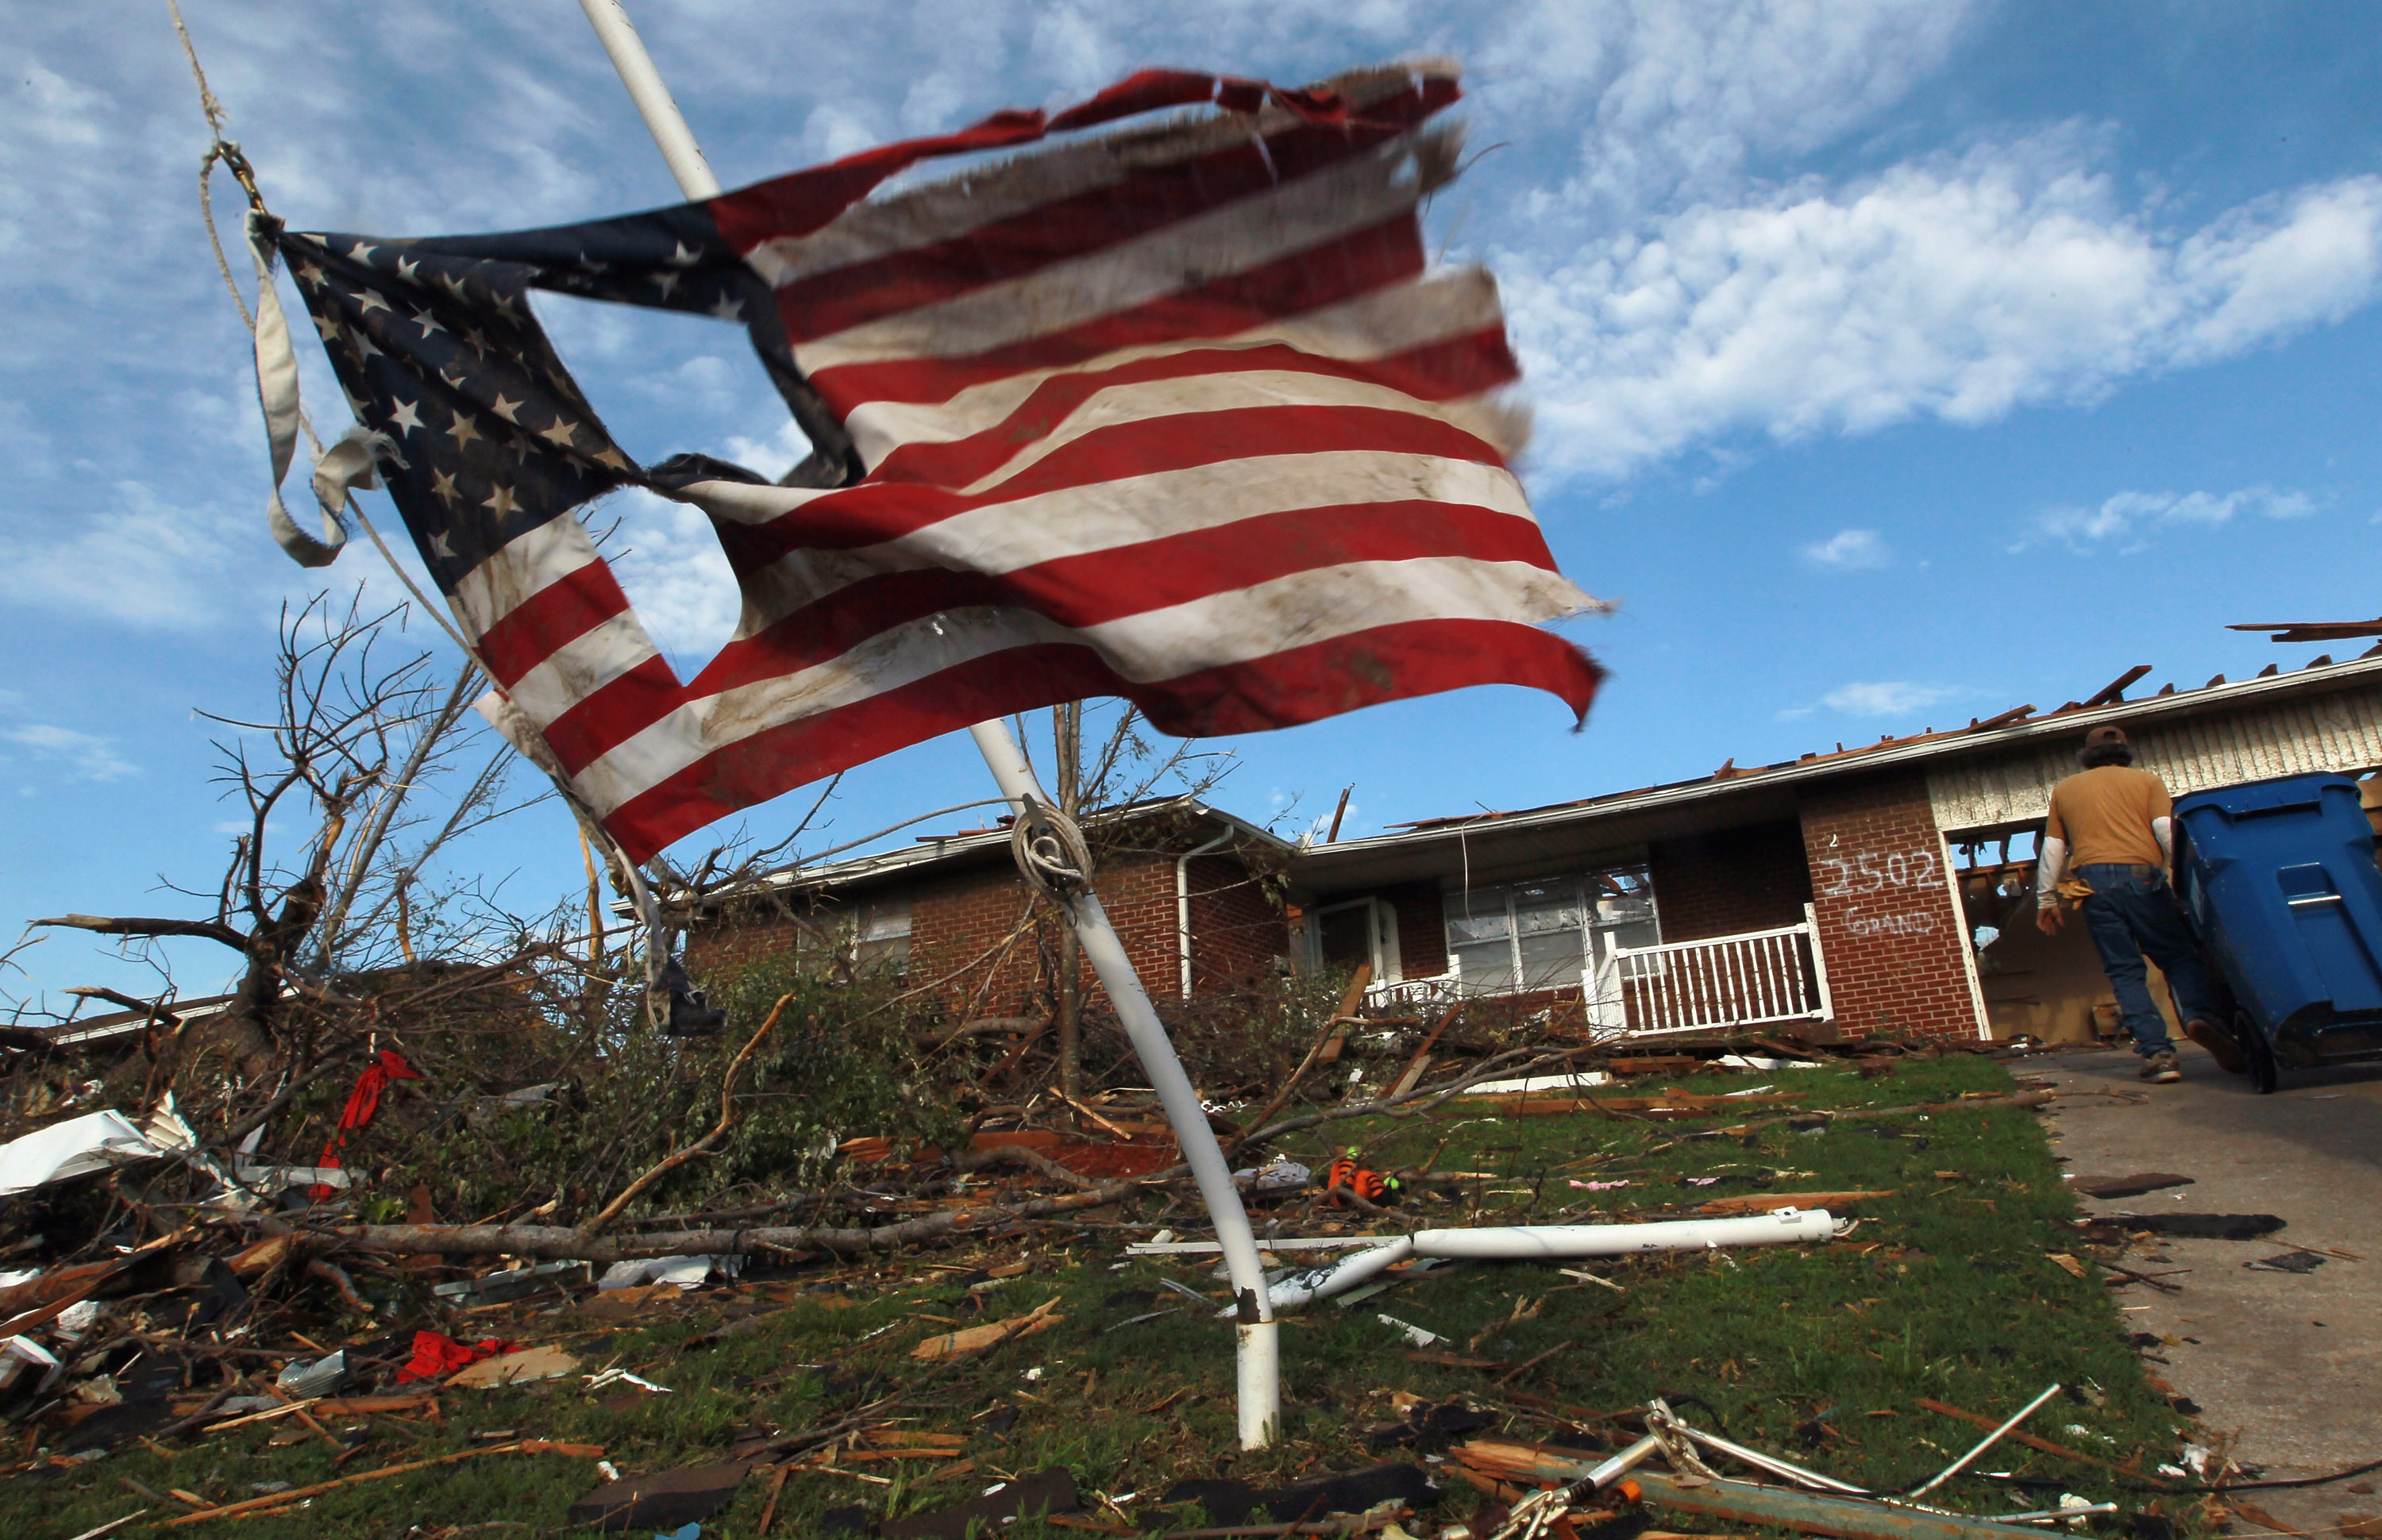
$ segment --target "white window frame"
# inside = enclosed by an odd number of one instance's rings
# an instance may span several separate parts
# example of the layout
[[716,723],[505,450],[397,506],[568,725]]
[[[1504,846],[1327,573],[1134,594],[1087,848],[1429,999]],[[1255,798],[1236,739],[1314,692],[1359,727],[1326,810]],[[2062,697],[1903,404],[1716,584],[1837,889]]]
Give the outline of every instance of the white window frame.
[[[1589,898],[1590,884],[1597,877],[1621,874],[1647,881],[1653,939],[1642,945],[1660,945],[1661,913],[1643,862],[1619,863],[1576,876],[1530,879],[1470,890],[1454,889],[1443,894],[1443,925],[1460,910],[1473,916],[1494,912],[1502,905],[1507,928],[1505,936],[1512,984],[1476,989],[1464,984],[1459,947],[1483,946],[1484,942],[1459,942],[1451,932],[1444,937],[1449,976],[1455,980],[1459,995],[1505,996],[1588,987],[1616,944],[1611,939],[1623,926],[1598,923],[1599,900]],[[1587,918],[1576,932],[1580,941],[1579,968],[1576,975],[1529,983],[1523,962],[1518,890],[1527,887],[1567,889],[1571,902]]]

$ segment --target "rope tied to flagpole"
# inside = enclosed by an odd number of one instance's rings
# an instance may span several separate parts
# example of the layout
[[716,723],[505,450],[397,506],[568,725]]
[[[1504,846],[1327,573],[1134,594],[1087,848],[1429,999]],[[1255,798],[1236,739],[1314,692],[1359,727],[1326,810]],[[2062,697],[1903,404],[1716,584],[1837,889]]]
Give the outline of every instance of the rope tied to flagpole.
[[1092,886],[1093,861],[1087,844],[1077,823],[1059,809],[1034,796],[1027,796],[1011,826],[1011,850],[1022,875],[1034,889],[1063,906]]

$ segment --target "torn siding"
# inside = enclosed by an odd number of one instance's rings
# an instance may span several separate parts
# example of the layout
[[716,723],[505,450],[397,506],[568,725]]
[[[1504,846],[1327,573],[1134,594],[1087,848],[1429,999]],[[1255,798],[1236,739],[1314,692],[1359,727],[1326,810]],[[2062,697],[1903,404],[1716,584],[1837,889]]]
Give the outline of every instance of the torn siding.
[[[2355,773],[2382,764],[2382,691],[2369,687],[2265,704],[2244,703],[2228,711],[2169,720],[2130,731],[2140,766],[2158,774],[2172,794],[2292,774],[2321,772]],[[2016,745],[2004,754],[1930,766],[1926,779],[1937,826],[1948,832],[1983,829],[2044,819],[2052,785],[2076,770],[2076,740],[2063,739]]]

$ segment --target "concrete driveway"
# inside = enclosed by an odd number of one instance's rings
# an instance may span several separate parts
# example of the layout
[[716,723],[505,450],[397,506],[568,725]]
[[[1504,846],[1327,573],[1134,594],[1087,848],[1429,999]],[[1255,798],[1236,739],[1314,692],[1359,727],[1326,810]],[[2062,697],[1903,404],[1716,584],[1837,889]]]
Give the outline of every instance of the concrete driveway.
[[[2269,1479],[2321,1474],[2382,1458],[2382,1065],[2287,1073],[2278,1094],[2261,1097],[2195,1046],[2182,1046],[2183,1083],[2155,1087],[2139,1081],[2130,1051],[2054,1055],[2013,1066],[2071,1091],[2120,1091],[2129,1098],[2070,1094],[2055,1104],[2049,1132],[2071,1179],[2165,1171],[2193,1177],[2194,1184],[2110,1201],[2079,1198],[2087,1215],[2176,1213],[2277,1214],[2288,1226],[2263,1242],[2172,1238],[2133,1247],[2124,1265],[2152,1274],[2177,1268],[2175,1294],[2137,1283],[2111,1290],[2128,1328],[2165,1338],[2150,1367],[2199,1406],[2208,1434],[2236,1436],[2235,1460],[2266,1467]],[[2382,1514],[2382,1472],[2324,1487],[2243,1495],[2294,1531],[2334,1530],[2346,1513]],[[2324,1263],[2304,1275],[2246,1268],[2250,1261],[2289,1255],[2293,1246],[2326,1253]]]

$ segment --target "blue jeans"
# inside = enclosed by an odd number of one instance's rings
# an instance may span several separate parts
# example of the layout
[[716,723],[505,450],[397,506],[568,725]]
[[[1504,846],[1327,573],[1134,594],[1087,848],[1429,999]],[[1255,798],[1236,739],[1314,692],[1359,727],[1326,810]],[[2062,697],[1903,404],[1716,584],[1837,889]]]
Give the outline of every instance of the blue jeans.
[[2164,1020],[2154,1004],[2146,984],[2145,953],[2167,975],[2181,1021],[2204,1020],[2224,1025],[2213,984],[2163,871],[2156,867],[2095,863],[2078,867],[2075,874],[2094,890],[2080,906],[2106,977],[2118,998],[2122,1023],[2133,1038],[2136,1053],[2144,1057],[2173,1047]]

